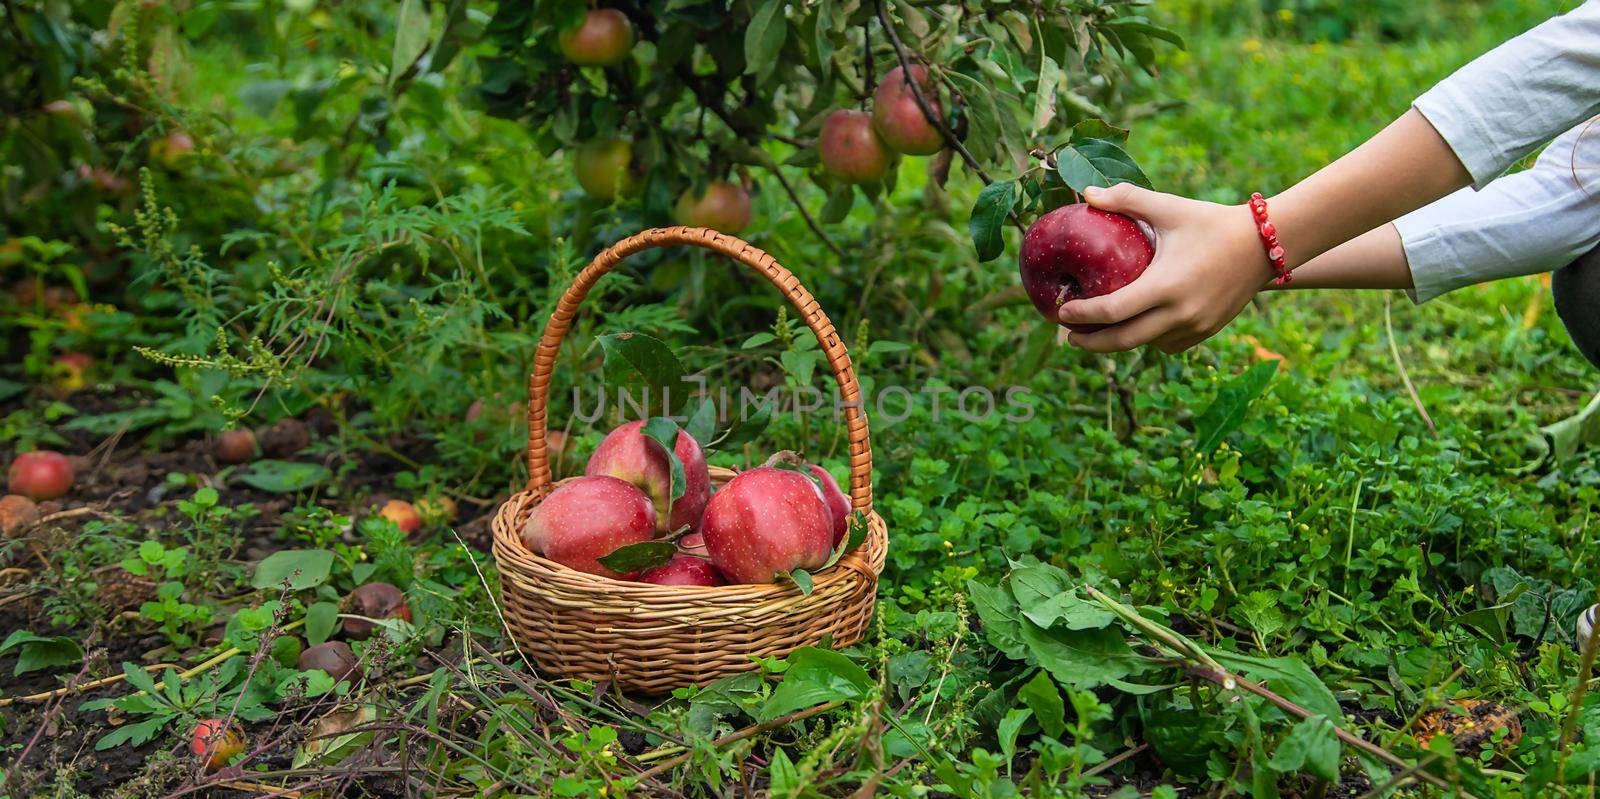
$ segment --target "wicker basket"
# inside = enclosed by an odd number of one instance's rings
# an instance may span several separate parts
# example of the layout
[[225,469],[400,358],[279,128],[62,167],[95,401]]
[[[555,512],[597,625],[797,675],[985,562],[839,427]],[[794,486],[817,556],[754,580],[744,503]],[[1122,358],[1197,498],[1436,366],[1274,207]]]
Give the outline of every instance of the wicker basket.
[[[541,337],[530,378],[528,487],[501,505],[492,522],[493,550],[500,572],[504,613],[514,638],[539,666],[556,676],[613,682],[628,690],[657,694],[755,668],[754,656],[784,656],[795,648],[830,641],[840,647],[860,640],[871,621],[877,582],[887,551],[887,528],[872,507],[871,450],[858,385],[847,351],[830,321],[794,275],[763,251],[735,237],[702,228],[673,227],[643,231],[598,254],[563,294]],[[694,245],[724,255],[762,275],[782,292],[817,337],[839,385],[849,437],[851,498],[854,509],[865,513],[870,528],[865,542],[832,567],[815,575],[813,593],[804,596],[792,583],[694,587],[661,586],[613,580],[573,570],[527,551],[519,534],[531,510],[553,489],[546,438],[546,413],[550,380],[560,347],[579,306],[599,278],[632,253],[676,244]],[[719,487],[736,473],[713,467],[712,484]]]

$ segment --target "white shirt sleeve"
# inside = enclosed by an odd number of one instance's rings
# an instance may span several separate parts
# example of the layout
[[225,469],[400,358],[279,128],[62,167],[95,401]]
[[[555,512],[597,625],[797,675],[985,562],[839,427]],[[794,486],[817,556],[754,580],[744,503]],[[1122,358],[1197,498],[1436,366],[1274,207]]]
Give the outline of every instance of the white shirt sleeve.
[[1559,269],[1600,243],[1600,120],[1586,120],[1551,143],[1531,169],[1495,179],[1480,191],[1467,187],[1395,220],[1413,279],[1412,300],[1422,302],[1465,285]]
[[1413,104],[1447,142],[1480,188],[1563,130],[1600,113],[1600,0],[1588,0],[1579,8],[1545,22],[1472,61],[1419,97]]

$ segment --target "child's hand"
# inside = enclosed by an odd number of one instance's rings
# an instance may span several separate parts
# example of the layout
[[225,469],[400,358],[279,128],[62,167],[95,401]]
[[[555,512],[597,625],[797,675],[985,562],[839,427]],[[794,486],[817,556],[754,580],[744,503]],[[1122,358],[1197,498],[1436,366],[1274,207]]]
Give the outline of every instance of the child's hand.
[[1150,191],[1127,183],[1105,189],[1090,189],[1085,196],[1090,205],[1146,221],[1155,231],[1155,258],[1142,275],[1128,286],[1105,296],[1069,301],[1060,307],[1059,321],[1073,325],[1108,325],[1092,333],[1071,332],[1067,338],[1072,345],[1094,352],[1121,351],[1152,343],[1171,354],[1187,349],[1213,335],[1229,323],[1274,275],[1249,209],[1245,205],[1227,206]]

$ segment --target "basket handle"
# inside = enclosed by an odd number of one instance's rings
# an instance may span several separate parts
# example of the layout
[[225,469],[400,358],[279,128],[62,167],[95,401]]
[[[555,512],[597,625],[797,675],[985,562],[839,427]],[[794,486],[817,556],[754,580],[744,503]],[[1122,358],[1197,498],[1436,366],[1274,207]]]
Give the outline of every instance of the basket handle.
[[561,345],[579,306],[602,275],[609,273],[622,258],[645,250],[679,244],[697,246],[726,256],[758,272],[781,291],[817,338],[838,382],[849,439],[851,500],[855,511],[872,512],[871,455],[868,429],[860,390],[848,352],[833,325],[795,275],[764,251],[736,237],[709,229],[678,226],[645,230],[623,240],[598,254],[578,275],[562,295],[543,332],[535,356],[530,378],[528,462],[530,475],[527,491],[540,491],[552,483],[547,446],[547,405],[549,386]]

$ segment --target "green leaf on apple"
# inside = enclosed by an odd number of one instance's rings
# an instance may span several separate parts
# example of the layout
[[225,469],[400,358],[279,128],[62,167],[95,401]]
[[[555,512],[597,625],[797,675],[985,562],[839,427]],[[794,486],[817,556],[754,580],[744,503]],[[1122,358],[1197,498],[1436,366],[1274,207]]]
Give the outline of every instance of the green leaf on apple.
[[1211,405],[1195,417],[1196,449],[1199,453],[1208,454],[1218,446],[1226,436],[1240,426],[1250,405],[1264,392],[1277,370],[1279,361],[1265,360],[1251,366],[1243,372],[1228,379],[1221,387]]
[[1017,197],[1018,185],[1014,179],[990,184],[981,191],[974,205],[969,224],[969,231],[980,261],[989,261],[999,256],[1004,250],[1002,231]]
[[652,540],[625,545],[604,556],[597,559],[600,564],[613,571],[624,574],[645,570],[666,564],[677,551],[677,546],[670,541]]
[[1090,186],[1109,187],[1118,183],[1132,183],[1145,188],[1151,188],[1150,181],[1129,155],[1115,142],[1097,137],[1071,141],[1057,153],[1057,169],[1063,181],[1075,191],[1080,193]]
[[667,344],[649,335],[632,331],[602,335],[596,339],[604,354],[603,370],[606,387],[630,391],[643,389],[650,408],[663,408],[665,413],[671,413],[682,407],[692,394],[694,386],[684,379],[685,371],[680,361]]
[[800,590],[803,595],[809,596],[814,589],[814,581],[811,574],[807,571],[803,569],[796,568],[788,572],[780,572],[777,577],[791,580]]
[[682,429],[686,433],[704,448],[712,439],[715,434],[717,420],[717,410],[712,398],[706,397]]
[[670,500],[675,501],[683,496],[686,490],[686,476],[685,467],[675,451],[675,447],[679,428],[676,422],[667,417],[652,417],[645,422],[642,429],[644,434],[663,448],[668,458],[671,476]]

